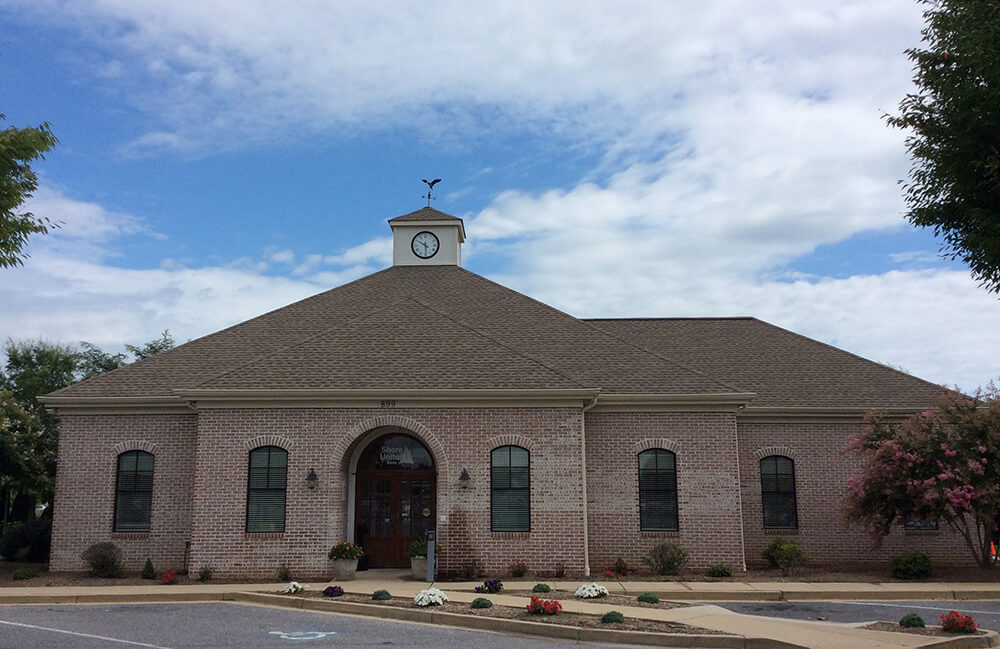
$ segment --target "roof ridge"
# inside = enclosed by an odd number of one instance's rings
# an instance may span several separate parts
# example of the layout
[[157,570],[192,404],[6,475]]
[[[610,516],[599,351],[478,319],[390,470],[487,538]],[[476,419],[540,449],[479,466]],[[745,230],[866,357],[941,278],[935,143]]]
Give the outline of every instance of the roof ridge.
[[412,299],[407,296],[382,307],[360,314],[294,342],[271,351],[254,357],[246,362],[211,376],[193,386],[184,387],[198,387],[215,381],[267,358],[288,351],[324,335],[347,324],[391,308],[399,304]]
[[602,318],[580,318],[581,320],[589,322],[604,321],[624,322],[641,321],[677,321],[681,320],[690,321],[719,320],[754,320],[758,318],[751,316],[680,316],[676,317],[626,317],[614,318],[610,317]]
[[549,365],[493,337],[488,335],[469,325],[410,296],[409,299],[435,313],[467,329],[475,334],[492,342],[560,376],[578,385],[582,388],[594,387],[592,386],[586,386],[573,377],[556,368]]

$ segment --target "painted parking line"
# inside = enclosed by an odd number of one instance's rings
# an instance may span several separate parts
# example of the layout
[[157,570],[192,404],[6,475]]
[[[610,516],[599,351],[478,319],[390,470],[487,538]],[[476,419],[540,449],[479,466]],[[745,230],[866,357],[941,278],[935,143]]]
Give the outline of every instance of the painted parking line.
[[170,649],[170,648],[157,645],[109,637],[66,630],[10,621],[0,620],[0,624],[44,631],[94,639],[124,644],[134,646],[144,647],[148,649]]
[[[939,611],[946,611],[957,610],[956,607],[915,606],[902,604],[895,604],[875,602],[839,601],[842,603],[860,606],[868,606],[889,607],[909,609],[915,609]],[[973,613],[990,615],[994,615],[998,611],[991,611],[973,610],[962,607],[959,607],[963,613]]]

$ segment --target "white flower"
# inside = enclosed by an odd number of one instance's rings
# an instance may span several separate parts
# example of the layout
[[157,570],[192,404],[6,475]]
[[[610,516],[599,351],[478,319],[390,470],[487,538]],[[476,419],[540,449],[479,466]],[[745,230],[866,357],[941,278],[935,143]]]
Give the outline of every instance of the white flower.
[[286,594],[296,594],[304,591],[308,589],[308,585],[300,583],[296,581],[292,581],[286,587],[283,592]]
[[574,596],[578,598],[594,598],[603,597],[608,595],[608,590],[604,587],[596,583],[582,585],[577,589]]
[[428,588],[420,591],[414,598],[414,604],[418,606],[441,605],[448,600],[447,596],[441,591],[435,588]]

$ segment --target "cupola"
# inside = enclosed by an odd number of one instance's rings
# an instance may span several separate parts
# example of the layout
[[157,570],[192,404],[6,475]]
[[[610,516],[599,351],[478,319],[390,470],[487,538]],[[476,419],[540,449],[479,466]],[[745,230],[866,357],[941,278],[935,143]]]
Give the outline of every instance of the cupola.
[[393,218],[388,221],[393,232],[393,266],[434,265],[461,265],[461,245],[465,239],[464,223],[462,219],[429,207]]

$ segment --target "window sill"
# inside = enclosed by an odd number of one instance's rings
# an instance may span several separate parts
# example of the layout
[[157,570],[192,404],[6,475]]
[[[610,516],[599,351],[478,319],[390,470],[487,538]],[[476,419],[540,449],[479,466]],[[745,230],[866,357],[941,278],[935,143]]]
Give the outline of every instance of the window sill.
[[785,535],[792,536],[800,534],[798,528],[766,528],[763,530],[765,535],[769,535],[780,536]]
[[680,531],[644,531],[640,530],[640,538],[658,538],[662,537],[667,538],[680,538]]
[[149,538],[150,534],[148,530],[143,532],[112,532],[111,539],[142,539]]
[[523,532],[491,532],[491,539],[513,539],[530,538],[530,533],[528,530]]
[[252,541],[282,540],[284,539],[285,532],[273,532],[263,533],[245,532],[245,540]]
[[936,535],[940,534],[941,530],[939,529],[904,529],[903,531],[904,535],[909,536],[915,536]]

